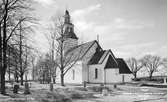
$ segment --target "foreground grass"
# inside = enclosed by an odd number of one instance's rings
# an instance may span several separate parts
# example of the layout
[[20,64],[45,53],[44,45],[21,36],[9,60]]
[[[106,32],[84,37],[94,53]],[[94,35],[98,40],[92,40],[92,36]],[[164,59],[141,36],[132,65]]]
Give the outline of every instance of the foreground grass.
[[[51,92],[48,87],[34,88],[30,88],[31,92],[31,94],[25,95],[23,94],[24,90],[25,89],[21,88],[20,89],[18,94],[14,94],[12,93],[12,89],[13,88],[9,87],[7,89],[8,97],[7,95],[4,99],[0,98],[0,102],[73,102],[75,100],[80,99],[84,99],[97,98],[94,95],[94,94],[101,93],[103,87],[97,86],[85,88],[81,87],[83,86],[76,87],[57,87]],[[38,86],[42,86],[41,84]],[[37,87],[36,85],[35,87]]]

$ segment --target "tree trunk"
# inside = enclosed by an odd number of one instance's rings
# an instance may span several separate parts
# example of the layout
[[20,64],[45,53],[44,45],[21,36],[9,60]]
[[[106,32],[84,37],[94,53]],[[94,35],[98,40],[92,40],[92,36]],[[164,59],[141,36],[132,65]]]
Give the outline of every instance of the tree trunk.
[[2,53],[3,59],[2,57],[3,61],[3,67],[1,71],[1,94],[6,94],[5,89],[5,75],[7,67],[7,58],[6,54],[7,48],[7,41],[6,40],[7,36],[7,32],[6,28],[7,26],[6,21],[7,23],[8,8],[8,0],[7,0],[5,6],[5,13],[3,23],[3,48],[2,46],[3,50],[2,48],[3,54]]
[[19,58],[20,70],[19,70],[21,74],[20,76],[21,80],[21,85],[23,85],[23,77],[22,72],[23,72],[22,59],[22,27],[20,22],[20,29],[19,27],[20,32],[20,36],[18,37],[20,37],[19,41],[20,39],[19,44],[19,51],[20,49]]
[[35,72],[34,63],[32,66],[33,70],[32,68],[32,79],[34,82],[35,78]]
[[17,82],[19,82],[18,79],[18,75],[16,71],[15,73],[15,82],[19,83]]
[[11,77],[10,73],[11,75],[10,66],[10,61],[11,51],[9,46],[7,50],[9,50],[8,55],[9,53],[8,62],[8,79],[10,84],[10,78],[11,80],[10,76]]
[[[2,63],[2,36],[1,33],[2,35],[1,31],[2,33],[1,24],[0,22],[0,74],[1,76]],[[1,79],[0,77],[0,81],[1,83]]]
[[8,72],[9,76],[8,75],[9,82],[11,82],[11,78],[10,69],[9,67],[9,74]]
[[18,68],[16,58],[15,59],[15,64],[16,62],[15,69],[16,67],[14,75],[15,79],[15,82],[19,83],[18,78],[18,71],[17,73]]
[[[5,89],[5,75],[7,67],[7,63],[6,52],[7,48],[6,50],[6,44],[7,46],[6,41],[3,41],[3,67],[1,71],[1,94],[6,94]],[[5,39],[4,38],[4,40],[5,40]]]
[[153,72],[150,72],[149,77],[150,82],[152,79]]
[[1,72],[1,94],[6,94],[5,89],[5,71],[3,69]]
[[55,77],[53,77],[53,83],[56,84]]
[[135,72],[133,73],[134,77],[134,80],[137,80],[137,73]]
[[65,86],[64,83],[64,75],[61,71],[61,76],[60,74],[61,78],[61,86]]
[[1,22],[0,24],[0,83],[1,81],[1,74],[2,70],[1,72],[2,66],[2,38],[1,31],[2,33],[1,29],[2,31],[1,26]]
[[23,87],[23,80],[24,82],[23,78],[23,74],[22,73],[20,77],[21,79],[21,84]]

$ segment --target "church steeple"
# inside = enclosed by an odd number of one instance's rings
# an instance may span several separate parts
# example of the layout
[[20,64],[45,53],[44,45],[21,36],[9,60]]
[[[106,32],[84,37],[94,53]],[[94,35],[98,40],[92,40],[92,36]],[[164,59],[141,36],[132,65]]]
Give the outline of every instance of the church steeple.
[[70,15],[68,10],[65,11],[64,20],[64,34],[65,38],[67,38],[78,39],[78,38],[74,32],[74,26],[71,22]]
[[64,23],[72,23],[70,22],[70,18],[69,11],[67,9],[65,12],[65,17],[64,15],[65,18]]
[[74,26],[71,21],[69,12],[67,9],[65,12],[64,18],[63,31],[64,31],[63,34],[64,40],[65,38],[64,44],[65,52],[66,52],[70,49],[78,45],[78,38],[74,32]]

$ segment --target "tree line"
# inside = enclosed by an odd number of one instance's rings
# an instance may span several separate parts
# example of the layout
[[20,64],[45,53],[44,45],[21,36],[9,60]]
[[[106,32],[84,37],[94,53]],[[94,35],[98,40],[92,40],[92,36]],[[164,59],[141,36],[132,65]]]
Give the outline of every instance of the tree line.
[[34,17],[32,16],[30,11],[32,10],[31,6],[32,4],[31,0],[1,0],[0,3],[0,86],[1,84],[0,88],[1,94],[6,94],[5,87],[6,74],[7,72],[9,77],[8,78],[10,82],[11,76],[12,75],[13,75],[16,82],[19,82],[19,78],[20,80],[21,85],[23,85],[23,77],[27,71],[29,66],[30,66],[30,61],[32,58],[32,54],[31,56],[32,50],[33,49],[29,44],[29,36],[31,33],[33,29],[32,23],[36,23],[34,21]]
[[134,80],[137,80],[137,73],[143,68],[145,68],[147,70],[149,78],[149,80],[152,80],[152,77],[154,73],[158,71],[158,68],[162,66],[162,67],[167,68],[167,58],[162,58],[158,56],[154,55],[146,55],[140,59],[137,59],[133,57],[134,58],[130,58],[126,61],[128,65],[131,70],[132,73],[134,77]]
[[[51,23],[48,27],[48,29],[46,33],[49,45],[49,51],[45,54],[39,55],[34,53],[35,48],[34,48],[30,45],[31,39],[30,35],[33,33],[34,28],[34,24],[37,24],[38,20],[34,16],[32,12],[33,10],[33,6],[32,8],[33,1],[31,0],[4,0],[0,1],[0,88],[1,94],[6,94],[5,87],[6,76],[8,75],[8,80],[11,81],[11,76],[14,76],[14,80],[15,82],[19,82],[22,86],[24,81],[24,75],[26,79],[26,74],[31,66],[32,70],[32,78],[35,79],[37,75],[41,83],[49,82],[47,83],[55,83],[55,79],[57,75],[56,72],[59,72],[60,74],[61,81],[61,85],[64,86],[64,77],[67,72],[72,68],[79,59],[80,57],[80,53],[81,49],[79,50],[77,55],[73,53],[67,54],[65,47],[65,41],[64,20],[63,15],[62,15],[58,17],[53,17]],[[37,55],[39,60],[36,61]]]

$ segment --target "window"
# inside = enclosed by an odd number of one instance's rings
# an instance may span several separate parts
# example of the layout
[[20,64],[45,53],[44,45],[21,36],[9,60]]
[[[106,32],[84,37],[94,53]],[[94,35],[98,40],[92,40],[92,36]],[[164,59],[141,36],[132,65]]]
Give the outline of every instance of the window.
[[72,79],[75,80],[75,70],[73,68],[72,73]]
[[98,69],[96,67],[95,72],[95,79],[99,78],[98,77]]
[[73,32],[73,28],[71,26],[70,31],[71,32]]
[[119,70],[115,69],[115,75],[119,75]]

